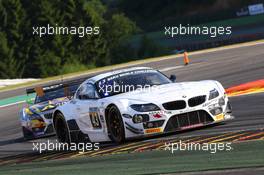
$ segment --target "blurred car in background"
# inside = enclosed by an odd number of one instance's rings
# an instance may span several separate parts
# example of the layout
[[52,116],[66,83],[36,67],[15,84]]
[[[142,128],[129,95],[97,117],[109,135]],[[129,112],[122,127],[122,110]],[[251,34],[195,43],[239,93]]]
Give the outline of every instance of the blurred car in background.
[[36,94],[35,98],[27,101],[28,106],[22,109],[19,114],[21,126],[22,126],[23,137],[28,140],[45,136],[50,136],[54,134],[52,119],[52,115],[55,108],[69,101],[70,100],[80,84],[85,80],[81,79],[70,82],[64,82],[43,87],[38,87],[31,89],[27,89],[26,91],[28,95],[33,93],[37,93]]

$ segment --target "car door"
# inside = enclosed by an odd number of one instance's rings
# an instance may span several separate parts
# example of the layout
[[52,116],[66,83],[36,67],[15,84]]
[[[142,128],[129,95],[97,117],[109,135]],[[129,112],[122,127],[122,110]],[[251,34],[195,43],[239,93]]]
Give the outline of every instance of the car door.
[[87,84],[83,84],[77,91],[76,96],[76,111],[78,114],[79,121],[81,125],[85,128],[93,128],[91,129],[101,128],[101,123],[99,118],[100,114],[99,116],[98,100],[99,100],[94,84],[90,83],[85,83]]

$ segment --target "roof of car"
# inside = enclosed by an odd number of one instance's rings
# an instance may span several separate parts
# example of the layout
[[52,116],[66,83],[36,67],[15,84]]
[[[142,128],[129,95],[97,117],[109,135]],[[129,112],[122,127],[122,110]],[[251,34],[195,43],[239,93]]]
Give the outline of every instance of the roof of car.
[[85,81],[86,83],[89,82],[95,82],[104,78],[114,75],[126,72],[138,70],[153,70],[152,68],[148,67],[132,67],[130,68],[115,70],[108,72],[100,74],[90,78]]

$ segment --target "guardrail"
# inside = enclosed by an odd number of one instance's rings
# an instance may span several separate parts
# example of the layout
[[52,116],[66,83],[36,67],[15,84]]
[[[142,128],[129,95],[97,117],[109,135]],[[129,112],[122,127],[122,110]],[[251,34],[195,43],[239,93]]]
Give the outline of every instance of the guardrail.
[[27,78],[29,79],[0,79],[0,88],[3,87],[9,86],[12,85],[20,84],[28,82],[30,82],[35,81],[40,79],[33,79]]

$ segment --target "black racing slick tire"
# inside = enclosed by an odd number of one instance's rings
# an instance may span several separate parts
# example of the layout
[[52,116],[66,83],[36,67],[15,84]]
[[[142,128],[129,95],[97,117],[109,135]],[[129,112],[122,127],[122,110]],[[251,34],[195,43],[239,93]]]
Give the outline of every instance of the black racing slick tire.
[[66,122],[62,113],[58,112],[55,116],[53,123],[54,121],[54,128],[59,142],[64,143],[66,143],[70,144],[71,142],[70,133]]
[[112,105],[108,110],[107,115],[107,123],[109,138],[114,142],[119,144],[124,143],[125,139],[125,133],[124,126],[123,122],[122,117],[119,110],[116,106]]

